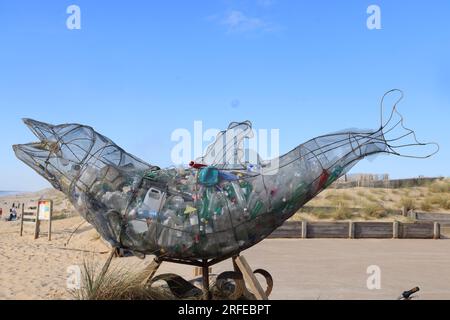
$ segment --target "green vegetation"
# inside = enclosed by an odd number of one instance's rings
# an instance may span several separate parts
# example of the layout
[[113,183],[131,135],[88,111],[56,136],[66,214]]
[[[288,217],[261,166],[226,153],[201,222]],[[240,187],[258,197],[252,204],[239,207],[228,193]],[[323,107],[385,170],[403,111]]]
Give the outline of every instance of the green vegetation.
[[406,219],[406,217],[401,217],[401,211],[403,207],[407,210],[417,210],[427,212],[450,212],[450,179],[445,179],[432,182],[427,181],[416,184],[412,182],[411,186],[406,187],[406,185],[395,189],[381,188],[355,187],[356,188],[335,189],[331,188],[326,190],[307,204],[307,210],[301,210],[302,219],[335,220],[362,219]]
[[347,192],[343,192],[341,195],[341,199],[344,201],[351,201],[353,200],[353,196],[349,193]]
[[448,179],[441,181],[436,181],[429,185],[428,190],[433,193],[450,193],[450,180]]
[[376,219],[385,217],[386,215],[386,210],[383,206],[378,203],[367,203],[363,206],[362,210],[368,217],[372,218],[376,218]]
[[366,201],[373,202],[377,202],[377,198],[373,193],[371,194],[366,194],[365,199]]
[[416,209],[416,205],[414,199],[409,197],[402,197],[400,201],[400,203],[401,207],[405,208],[406,212],[407,211],[411,210]]
[[80,289],[70,291],[74,298],[80,300],[164,300],[175,299],[175,297],[166,290],[159,288],[149,287],[142,284],[144,279],[142,272],[132,271],[131,268],[122,266],[110,267],[104,272],[99,272],[99,267],[92,262],[93,258],[84,260],[82,268],[82,276]]
[[359,190],[358,192],[357,190],[357,195],[361,197],[364,197],[365,196],[365,192],[361,190]]
[[431,202],[429,198],[425,198],[421,203],[420,205],[420,209],[427,212],[427,211],[431,211],[433,207],[433,203]]
[[351,219],[353,215],[351,212],[351,209],[344,204],[345,203],[340,203],[336,210],[332,216],[334,219],[335,220],[344,220]]

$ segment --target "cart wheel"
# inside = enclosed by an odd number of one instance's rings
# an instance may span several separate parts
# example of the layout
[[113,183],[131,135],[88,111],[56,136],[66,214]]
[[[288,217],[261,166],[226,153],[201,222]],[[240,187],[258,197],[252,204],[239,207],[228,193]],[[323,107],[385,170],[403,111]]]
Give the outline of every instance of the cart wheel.
[[218,289],[222,292],[228,291],[228,287],[227,289],[226,286],[229,282],[229,280],[233,280],[234,284],[234,291],[226,298],[229,300],[236,300],[240,298],[241,298],[244,293],[245,289],[245,285],[242,274],[237,272],[231,271],[227,271],[229,272],[224,272],[219,275],[216,280],[216,285]]
[[265,292],[266,296],[269,297],[273,289],[273,279],[270,273],[267,271],[263,269],[258,269],[253,272],[253,273],[262,275],[265,279],[266,280],[267,288]]

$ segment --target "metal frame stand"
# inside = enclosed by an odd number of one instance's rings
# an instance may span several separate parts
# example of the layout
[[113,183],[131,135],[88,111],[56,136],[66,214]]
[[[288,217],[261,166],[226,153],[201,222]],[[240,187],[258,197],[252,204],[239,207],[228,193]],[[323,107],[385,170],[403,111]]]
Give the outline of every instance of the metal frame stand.
[[[272,290],[273,284],[272,278],[267,271],[260,269],[253,271],[252,270],[244,257],[239,255],[234,255],[210,260],[206,259],[200,260],[193,260],[177,259],[160,256],[155,257],[153,261],[144,269],[144,275],[143,286],[149,283],[155,275],[160,266],[164,262],[168,262],[180,264],[190,265],[202,268],[202,282],[203,300],[211,300],[210,284],[209,279],[209,267],[228,259],[232,259],[235,272],[242,275],[244,282],[243,286],[245,289],[245,283],[247,283],[255,296],[259,300],[267,300]],[[264,291],[255,276],[255,273],[260,273],[265,277],[268,285],[268,290]]]

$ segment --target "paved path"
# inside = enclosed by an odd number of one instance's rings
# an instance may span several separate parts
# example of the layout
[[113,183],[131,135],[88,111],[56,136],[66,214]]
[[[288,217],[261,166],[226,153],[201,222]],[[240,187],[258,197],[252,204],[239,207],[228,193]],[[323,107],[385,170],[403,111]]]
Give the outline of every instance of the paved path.
[[[253,269],[263,268],[269,271],[274,279],[274,288],[271,299],[393,299],[399,296],[402,291],[418,286],[422,289],[417,299],[450,299],[450,240],[350,240],[318,239],[294,240],[282,239],[266,240],[243,253]],[[367,290],[367,268],[372,265],[380,266],[381,273],[381,290]],[[193,277],[192,267],[164,263],[159,272],[176,272],[190,279]],[[212,269],[215,274],[225,270],[232,270],[231,262],[223,262]]]

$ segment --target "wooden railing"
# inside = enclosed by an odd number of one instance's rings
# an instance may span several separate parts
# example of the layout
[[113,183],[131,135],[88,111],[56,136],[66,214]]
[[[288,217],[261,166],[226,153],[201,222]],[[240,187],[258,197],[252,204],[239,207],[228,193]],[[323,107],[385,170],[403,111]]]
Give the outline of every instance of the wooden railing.
[[355,239],[365,239],[369,238],[386,239],[398,238],[403,239],[440,239],[440,224],[437,222],[418,222],[412,223],[390,222],[332,222],[317,222],[295,221],[287,221],[270,235],[269,238],[332,238]]

